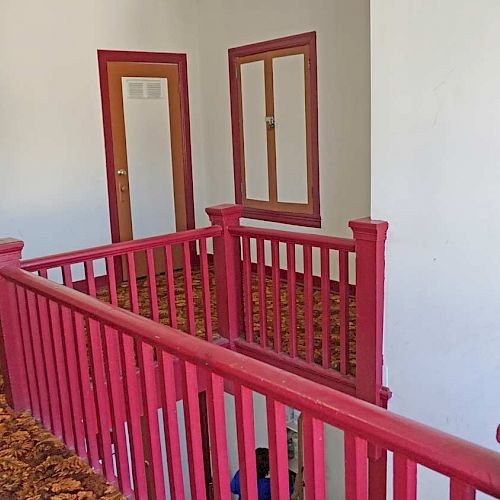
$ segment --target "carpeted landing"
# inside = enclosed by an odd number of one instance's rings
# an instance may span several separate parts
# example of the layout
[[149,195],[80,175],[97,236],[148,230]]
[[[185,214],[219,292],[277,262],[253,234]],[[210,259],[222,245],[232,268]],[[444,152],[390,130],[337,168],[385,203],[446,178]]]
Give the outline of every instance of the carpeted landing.
[[85,500],[101,499],[110,500],[119,500],[124,498],[117,489],[107,483],[105,479],[78,457],[68,450],[62,442],[44,429],[27,413],[15,413],[6,403],[2,385],[0,397],[0,500],[20,499],[39,500],[47,499],[62,500],[76,499]]
[[[289,300],[286,282],[280,282],[281,341],[280,352],[290,353],[289,316],[289,307],[295,307],[297,321],[297,354],[299,358],[305,359],[306,346],[305,323],[305,305],[304,287],[298,283],[296,287],[296,297],[293,303]],[[330,367],[336,370],[340,370],[340,296],[332,291],[329,298],[330,314]],[[322,319],[323,315],[320,289],[314,289],[312,302],[313,342],[314,363],[322,364]],[[188,332],[187,309],[184,274],[183,270],[174,271],[174,282],[177,329]],[[200,270],[195,268],[191,272],[196,335],[205,339],[202,281]],[[156,281],[160,324],[170,325],[167,279],[164,275],[158,275]],[[266,319],[267,347],[274,348],[273,313],[274,308],[273,299],[272,279],[266,276]],[[348,327],[349,335],[349,363],[348,372],[355,376],[355,300],[351,296],[348,307],[349,322]],[[137,283],[140,314],[146,317],[151,318],[151,302],[147,278],[138,278]],[[253,331],[253,341],[260,343],[260,336],[258,280],[255,274],[252,279]],[[217,338],[217,316],[215,294],[215,279],[212,266],[209,271],[210,283],[212,326],[215,338]],[[117,288],[119,307],[131,310],[128,282],[124,282]],[[104,286],[98,292],[98,299],[109,302],[109,290]]]

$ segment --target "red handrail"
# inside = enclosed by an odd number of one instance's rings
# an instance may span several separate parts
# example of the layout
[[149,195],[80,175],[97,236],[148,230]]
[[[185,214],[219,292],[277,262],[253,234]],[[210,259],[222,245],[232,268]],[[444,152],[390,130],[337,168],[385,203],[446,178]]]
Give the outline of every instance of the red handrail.
[[84,314],[137,339],[168,352],[180,359],[208,369],[221,376],[305,412],[309,415],[405,457],[422,465],[491,495],[500,496],[500,454],[403,417],[394,414],[321,385],[247,357],[193,337],[187,336],[172,328],[166,327],[139,316],[109,305],[65,287],[13,267],[0,268],[0,276],[15,284]]
[[222,228],[216,226],[206,227],[206,228],[183,231],[170,234],[110,244],[79,250],[61,253],[38,258],[29,259],[21,261],[21,267],[26,270],[32,272],[54,267],[70,264],[79,263],[88,260],[95,260],[111,256],[121,255],[128,252],[142,251],[147,249],[193,241],[198,239],[216,237],[221,234]]
[[306,233],[294,232],[270,229],[265,229],[248,226],[237,226],[229,228],[230,234],[234,236],[243,236],[287,243],[292,243],[300,245],[310,245],[315,247],[326,248],[336,250],[343,250],[351,252],[355,252],[355,242],[353,239],[336,237]]

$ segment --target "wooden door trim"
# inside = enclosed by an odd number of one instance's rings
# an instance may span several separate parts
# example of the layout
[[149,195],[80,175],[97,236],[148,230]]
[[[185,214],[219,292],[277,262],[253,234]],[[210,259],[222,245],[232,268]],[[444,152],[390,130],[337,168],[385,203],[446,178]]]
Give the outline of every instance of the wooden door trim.
[[189,103],[187,69],[187,54],[172,53],[101,50],[97,50],[99,72],[104,135],[108,197],[111,233],[111,238],[113,243],[120,241],[120,235],[118,213],[118,202],[117,198],[111,120],[111,111],[107,67],[109,62],[125,62],[173,64],[177,65],[179,77],[179,88],[181,112],[182,146],[186,220],[187,229],[195,228],[193,189]]

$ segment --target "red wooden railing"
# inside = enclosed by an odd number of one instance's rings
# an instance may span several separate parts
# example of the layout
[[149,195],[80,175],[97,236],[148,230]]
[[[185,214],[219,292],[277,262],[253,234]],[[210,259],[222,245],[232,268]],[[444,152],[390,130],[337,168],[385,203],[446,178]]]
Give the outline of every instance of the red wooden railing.
[[[384,251],[387,223],[368,219],[351,221],[354,239],[332,237],[240,226],[241,206],[221,205],[206,209],[214,227],[121,243],[25,261],[21,263],[22,268],[46,277],[58,269],[61,282],[93,296],[100,295],[106,289],[109,302],[192,334],[196,331],[201,332],[206,340],[212,340],[215,331],[219,344],[226,342],[231,349],[381,406],[386,406],[390,393],[382,384],[382,358]],[[382,492],[379,498],[385,497],[386,454],[370,447],[370,489]],[[177,306],[173,271],[175,252],[183,268],[185,314],[180,314]],[[168,305],[168,318],[159,318],[158,276],[163,270]],[[332,317],[338,320],[338,354],[332,355],[332,330],[330,309],[334,295],[339,303],[337,315]],[[216,301],[213,305],[208,264],[212,256],[206,252],[211,239],[215,272]],[[192,264],[200,266],[201,278],[199,300],[194,300],[191,272]],[[149,302],[146,312],[139,302],[138,286],[147,286]],[[320,304],[321,326],[314,326],[313,302]],[[118,300],[117,286],[126,286],[129,300],[125,302]],[[355,262],[355,276],[349,276],[349,255]],[[352,327],[353,319],[348,310],[354,308],[356,312],[355,335]],[[217,308],[217,325],[213,326],[212,305]],[[281,335],[286,332],[290,342],[285,350]],[[95,276],[99,261],[105,262],[100,276]],[[286,307],[288,324],[282,325],[282,312]],[[303,316],[303,329],[299,332],[298,310]],[[73,278],[79,265],[83,279]],[[163,268],[157,268],[159,253],[164,262]],[[266,287],[270,282],[272,295],[266,298]],[[298,346],[301,341],[305,343],[304,356]],[[255,256],[251,255],[251,242],[255,242]],[[299,285],[302,290],[300,301],[296,292]],[[272,314],[267,306],[266,301],[272,302]],[[320,265],[313,271],[315,259]],[[203,313],[194,314],[200,307]]]
[[[142,498],[165,498],[165,479],[168,475],[171,497],[180,500],[187,494],[183,480],[176,401],[183,400],[186,428],[186,444],[189,461],[189,486],[191,498],[206,499],[198,399],[198,392],[206,389],[215,497],[230,500],[229,475],[224,392],[231,392],[235,396],[237,441],[243,498],[257,500],[256,485],[253,392],[264,394],[266,401],[273,498],[289,498],[287,474],[285,404],[298,409],[303,413],[304,464],[305,490],[308,498],[323,499],[328,497],[325,484],[324,423],[344,430],[345,480],[346,499],[377,498],[372,491],[368,497],[367,458],[369,444],[394,454],[393,482],[395,500],[416,499],[417,463],[450,478],[450,500],[473,499],[477,490],[500,497],[500,455],[496,453],[401,417],[322,385],[168,327],[19,269],[20,242],[9,240],[0,244],[0,316],[2,327],[2,367],[11,402],[16,410],[28,410],[109,480],[116,483],[124,494]],[[163,424],[166,440],[167,469],[163,465],[157,408],[162,408]]]
[[[48,276],[70,288],[75,288],[92,296],[98,295],[113,304],[192,334],[202,330],[205,339],[211,341],[213,337],[213,323],[207,243],[220,236],[222,232],[221,228],[211,227],[119,243],[21,261],[21,268],[47,278]],[[174,267],[182,269],[184,302],[177,306],[176,287],[174,281]],[[200,267],[199,301],[194,301],[192,271],[193,264]],[[141,304],[138,286],[147,287],[148,304]],[[160,318],[160,300],[166,300],[168,316]],[[166,297],[159,297],[157,286],[164,286]],[[127,293],[120,295],[116,292],[120,286],[125,287]],[[74,277],[78,271],[83,275],[82,280]],[[96,270],[100,263],[101,267],[100,276]],[[185,308],[184,314],[180,314],[179,307]],[[194,314],[201,308],[201,315]]]

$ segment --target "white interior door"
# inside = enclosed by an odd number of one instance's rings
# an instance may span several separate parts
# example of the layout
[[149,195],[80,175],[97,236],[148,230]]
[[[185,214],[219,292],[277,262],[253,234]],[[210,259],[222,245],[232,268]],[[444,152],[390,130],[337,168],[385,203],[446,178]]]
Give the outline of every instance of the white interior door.
[[167,78],[122,77],[123,100],[128,171],[133,238],[137,239],[176,231],[173,176]]

